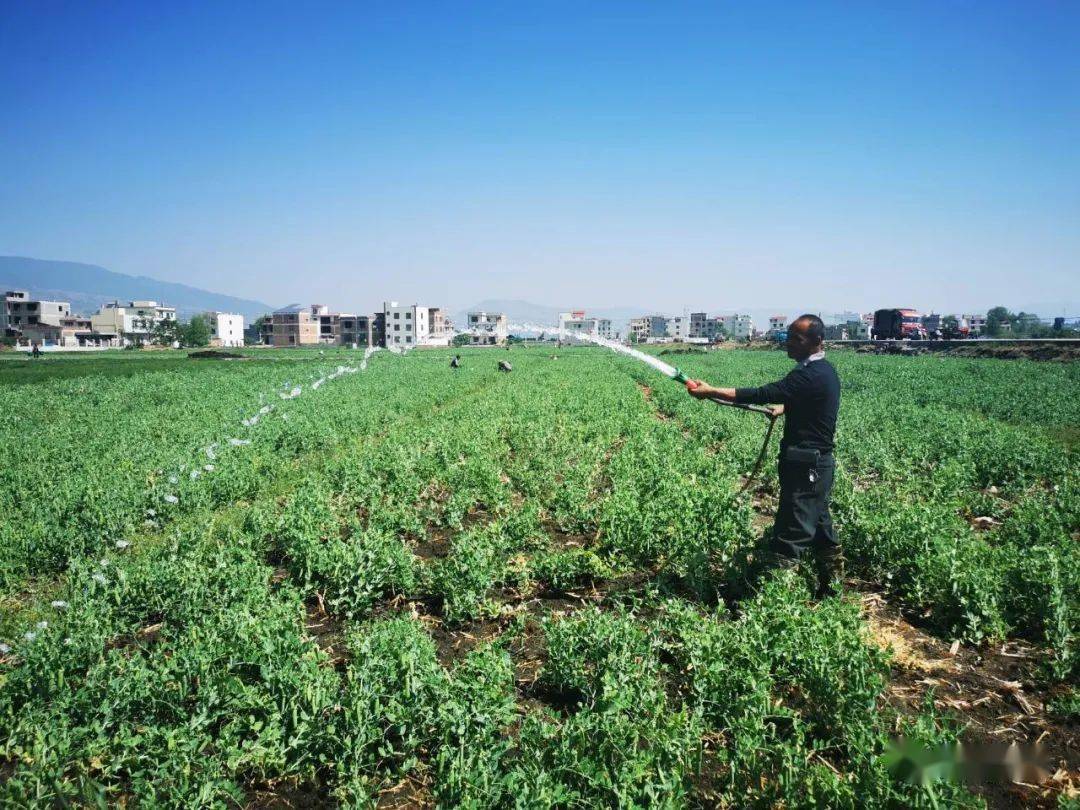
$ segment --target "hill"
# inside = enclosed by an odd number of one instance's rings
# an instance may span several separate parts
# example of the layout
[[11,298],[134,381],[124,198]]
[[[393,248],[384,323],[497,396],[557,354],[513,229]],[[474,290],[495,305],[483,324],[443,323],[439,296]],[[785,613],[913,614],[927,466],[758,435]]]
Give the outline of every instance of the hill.
[[42,299],[70,301],[73,313],[86,314],[94,313],[101,304],[115,300],[151,299],[177,308],[178,314],[182,317],[209,310],[216,310],[241,313],[249,321],[272,310],[272,306],[258,301],[220,294],[183,284],[163,281],[143,276],[134,276],[113,272],[99,266],[74,262],[46,260],[11,256],[0,256],[0,288],[27,290],[33,295]]

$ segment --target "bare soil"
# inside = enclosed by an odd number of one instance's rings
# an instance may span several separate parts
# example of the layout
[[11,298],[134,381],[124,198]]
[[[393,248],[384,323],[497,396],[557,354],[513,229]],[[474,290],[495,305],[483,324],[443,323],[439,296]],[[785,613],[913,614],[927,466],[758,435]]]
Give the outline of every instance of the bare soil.
[[1056,807],[1058,796],[1080,791],[1080,725],[1049,714],[1047,706],[1057,690],[1040,686],[1044,681],[1038,672],[1042,654],[1033,646],[1020,640],[975,647],[938,639],[906,621],[901,612],[867,584],[853,581],[848,584],[859,591],[871,641],[892,652],[892,670],[886,698],[901,714],[918,714],[931,691],[935,706],[966,725],[961,740],[979,750],[1013,743],[1041,752],[1042,768],[1026,767],[1019,782],[972,786],[993,807]]

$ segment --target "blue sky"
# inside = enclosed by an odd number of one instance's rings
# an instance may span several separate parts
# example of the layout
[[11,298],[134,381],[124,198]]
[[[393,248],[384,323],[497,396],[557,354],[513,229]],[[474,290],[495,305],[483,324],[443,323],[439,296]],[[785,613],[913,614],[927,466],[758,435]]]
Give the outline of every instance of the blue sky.
[[763,307],[837,310],[896,305],[948,309],[1080,300],[1080,4],[1027,2],[779,3],[70,3],[0,0],[0,95],[7,119],[0,129],[0,253],[83,261],[275,303],[318,300],[344,309],[365,309],[388,297],[461,307],[483,298],[520,298],[553,305],[639,305],[657,309]]

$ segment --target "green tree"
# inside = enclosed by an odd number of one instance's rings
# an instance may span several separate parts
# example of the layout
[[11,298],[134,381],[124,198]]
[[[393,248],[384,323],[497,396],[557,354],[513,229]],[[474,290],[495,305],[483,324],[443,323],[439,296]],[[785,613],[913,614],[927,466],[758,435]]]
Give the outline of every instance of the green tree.
[[1036,336],[1043,325],[1040,320],[1037,314],[1021,311],[1016,315],[1012,325],[1012,331],[1026,336]]
[[471,339],[469,335],[464,333],[460,333],[455,335],[452,341],[452,345],[455,347],[460,347],[469,345]]
[[1001,306],[997,306],[990,309],[987,314],[986,325],[986,333],[992,337],[995,337],[1001,334],[1001,326],[1002,322],[1011,322],[1015,320],[1015,316],[1005,307]]
[[163,319],[157,321],[153,326],[150,332],[150,342],[155,345],[164,346],[169,346],[175,341],[180,340],[180,324],[174,319]]
[[270,316],[265,315],[257,317],[252,324],[245,332],[245,336],[248,342],[258,345],[261,341],[262,331],[264,324],[270,320]]
[[203,316],[193,316],[188,323],[181,328],[181,341],[184,346],[191,347],[205,347],[209,344],[212,333],[208,319]]

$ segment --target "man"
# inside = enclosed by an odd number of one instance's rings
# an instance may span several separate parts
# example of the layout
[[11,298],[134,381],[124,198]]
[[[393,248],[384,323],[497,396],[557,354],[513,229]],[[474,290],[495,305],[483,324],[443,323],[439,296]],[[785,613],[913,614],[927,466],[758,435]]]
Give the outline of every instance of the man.
[[450,363],[451,369],[458,369],[460,366],[460,354],[455,354]]
[[512,372],[512,365],[507,361],[503,360],[498,362],[498,371],[508,373]]
[[824,324],[818,316],[802,315],[788,328],[787,355],[798,364],[784,379],[758,388],[716,388],[692,379],[687,385],[690,396],[740,403],[780,405],[772,412],[786,415],[778,465],[781,492],[772,537],[772,549],[781,567],[793,567],[803,554],[813,550],[817,556],[818,597],[827,596],[834,581],[842,576],[843,559],[830,516],[829,503],[834,474],[834,436],[840,397],[840,383],[835,368],[823,357]]

